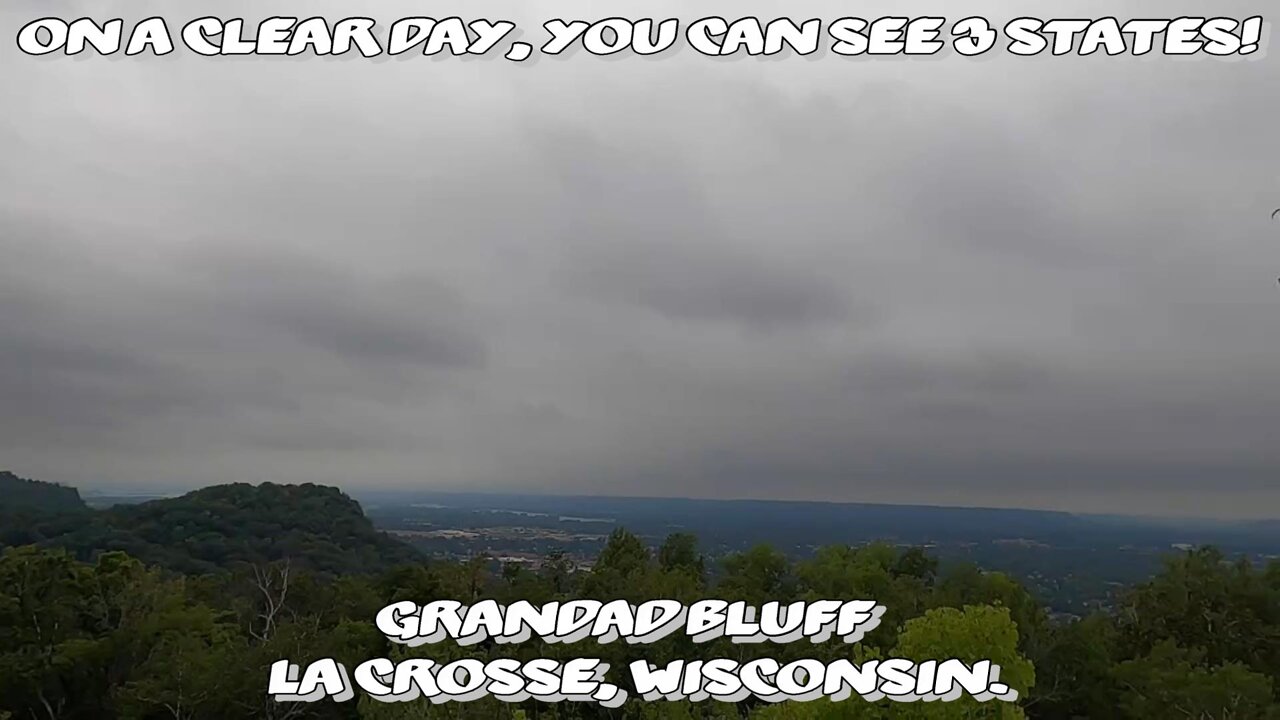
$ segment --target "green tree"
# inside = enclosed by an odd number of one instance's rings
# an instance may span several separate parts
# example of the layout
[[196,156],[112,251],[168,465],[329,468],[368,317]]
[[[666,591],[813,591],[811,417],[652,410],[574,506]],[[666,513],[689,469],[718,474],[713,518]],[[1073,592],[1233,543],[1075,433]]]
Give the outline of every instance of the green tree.
[[696,536],[689,533],[674,533],[669,535],[659,549],[658,554],[658,562],[661,569],[668,572],[684,572],[697,579],[701,583],[705,578],[705,559],[698,550]]
[[717,588],[717,594],[727,599],[743,601],[756,605],[772,601],[787,602],[793,599],[796,591],[796,580],[792,572],[790,563],[786,557],[768,545],[757,545],[748,551],[728,556],[723,562],[724,571]]
[[1202,547],[1168,559],[1162,572],[1150,581],[1139,586],[1127,596],[1117,615],[1122,640],[1132,658],[1144,655],[1166,640],[1172,640],[1180,647],[1201,649],[1205,663],[1213,666],[1236,661],[1273,678],[1280,677],[1280,589],[1248,561],[1228,562],[1219,550]]
[[1181,649],[1171,640],[1160,641],[1146,656],[1121,663],[1115,671],[1116,680],[1122,689],[1120,704],[1123,718],[1136,720],[1148,718],[1193,718],[1197,720],[1264,720],[1280,717],[1280,710],[1272,702],[1272,685],[1270,679],[1237,662],[1205,667],[1204,652]]
[[582,594],[586,597],[601,600],[625,599],[631,601],[640,601],[647,599],[644,591],[645,579],[652,569],[652,560],[648,549],[638,537],[622,527],[612,532],[589,574],[583,579]]
[[1026,704],[1035,717],[1051,720],[1087,717],[1096,720],[1106,720],[1117,716],[1116,698],[1118,693],[1112,673],[1117,653],[1117,635],[1112,618],[1099,614],[1049,629],[1042,654],[1035,662],[1037,680]]
[[[978,605],[961,608],[937,608],[905,623],[892,655],[918,661],[956,659],[972,664],[981,660],[989,660],[1000,667],[1000,681],[1018,692],[1020,698],[1025,698],[1036,682],[1033,664],[1018,651],[1018,630],[1008,608]],[[1022,708],[1015,704],[998,700],[982,702],[966,696],[954,702],[944,703],[911,703],[895,708],[894,717],[939,719],[962,718],[998,718],[1002,720],[1025,717]]]

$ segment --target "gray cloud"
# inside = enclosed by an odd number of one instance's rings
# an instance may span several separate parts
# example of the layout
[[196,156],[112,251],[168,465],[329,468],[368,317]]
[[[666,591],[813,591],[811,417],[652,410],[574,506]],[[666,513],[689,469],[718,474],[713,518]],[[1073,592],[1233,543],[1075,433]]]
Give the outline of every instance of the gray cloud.
[[[1274,56],[1240,62],[1156,58],[711,61],[687,52],[661,60],[544,60],[528,68],[500,61],[206,60],[178,54],[162,60],[30,59],[0,48],[0,152],[0,464],[27,476],[100,485],[179,486],[236,479],[634,494],[812,498],[1253,515],[1278,506],[1276,428],[1280,427],[1280,230],[1266,218],[1279,203]],[[1131,3],[1122,15],[1202,14],[1202,3]],[[529,29],[542,18],[595,11],[536,3],[510,9]],[[15,2],[0,12],[7,38],[44,8]],[[110,11],[129,18],[173,11],[170,6],[142,0]],[[1061,4],[1064,15],[1116,14],[1114,4]],[[671,3],[613,10],[645,17],[687,12]],[[1265,14],[1265,3],[1215,5],[1221,14]],[[381,19],[421,13],[410,2],[378,6]],[[819,2],[804,14],[839,18],[848,8]],[[109,13],[97,5],[69,3],[66,15]],[[997,19],[1020,9],[993,1],[986,8]],[[322,3],[314,13],[351,14],[341,3]],[[858,9],[869,16],[898,9],[885,3]],[[250,19],[280,9],[242,5]]]
[[711,254],[697,247],[695,238],[673,248],[661,242],[641,240],[631,243],[620,243],[583,252],[569,272],[568,284],[592,297],[612,302],[632,303],[675,320],[734,322],[764,330],[846,320],[851,313],[850,302],[845,290],[827,283],[825,278],[727,253]]
[[568,251],[562,274],[567,287],[590,298],[641,307],[673,320],[737,323],[757,330],[844,320],[850,311],[846,290],[810,267],[786,266],[773,257],[760,257],[735,245],[731,220],[719,218],[693,177],[694,171],[669,148],[623,149],[610,147],[586,131],[550,133],[535,140],[535,147],[543,148],[545,161],[557,174],[573,206],[565,232]]
[[462,318],[462,301],[453,290],[428,278],[395,276],[389,279],[362,280],[304,257],[264,258],[215,258],[206,258],[201,266],[206,274],[206,291],[212,312],[237,316],[242,323],[260,323],[264,328],[289,335],[313,350],[333,353],[355,364],[381,361],[453,368],[483,366],[486,350],[484,339]]

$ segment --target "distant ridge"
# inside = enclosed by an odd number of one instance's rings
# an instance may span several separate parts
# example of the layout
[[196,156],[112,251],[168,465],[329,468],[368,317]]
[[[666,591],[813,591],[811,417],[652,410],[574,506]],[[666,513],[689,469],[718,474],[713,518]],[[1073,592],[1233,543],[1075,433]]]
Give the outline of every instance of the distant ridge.
[[[176,497],[73,514],[45,515],[36,518],[0,520],[0,546],[34,544],[65,548],[84,560],[104,551],[123,550],[143,561],[185,573],[206,573],[244,563],[259,563],[288,559],[312,571],[337,574],[374,572],[399,563],[420,561],[417,551],[373,527],[358,503],[337,488],[312,484],[292,485],[234,483],[207,487]],[[76,490],[67,488],[77,498]]]
[[[375,488],[357,491],[357,495],[368,499],[418,497],[455,500],[462,507],[480,506],[498,500],[508,500],[531,504],[552,504],[559,506],[566,502],[586,502],[602,505],[616,503],[630,506],[676,502],[691,505],[778,507],[804,508],[808,507],[871,510],[890,509],[908,511],[956,511],[978,513],[1036,515],[1062,518],[1083,517],[1106,517],[1092,513],[1055,509],[941,504],[809,499],[723,498],[692,497],[676,495],[590,495],[578,493],[521,493],[498,491],[428,490]],[[1140,516],[1117,515],[1116,518],[1131,518]]]
[[76,488],[42,481],[26,479],[7,471],[0,471],[0,512],[62,512],[88,509]]

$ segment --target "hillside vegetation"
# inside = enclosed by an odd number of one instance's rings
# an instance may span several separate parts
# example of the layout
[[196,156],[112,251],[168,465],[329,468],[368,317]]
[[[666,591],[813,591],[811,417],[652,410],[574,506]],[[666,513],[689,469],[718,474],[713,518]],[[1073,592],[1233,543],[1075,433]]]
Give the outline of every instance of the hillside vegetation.
[[49,515],[11,520],[0,529],[0,545],[37,545],[62,548],[83,561],[105,551],[123,551],[145,563],[184,573],[207,573],[235,565],[292,558],[300,567],[331,574],[374,572],[394,564],[417,559],[416,551],[374,528],[357,502],[335,488],[310,484],[284,485],[265,483],[260,485],[232,484],[208,487],[177,497],[71,515]]
[[25,479],[6,471],[0,471],[0,513],[29,512],[59,512],[83,510],[87,507],[75,488],[41,481]]
[[[355,503],[335,489],[314,486],[230,485],[204,489],[183,497],[103,512],[68,514],[36,544],[7,548],[0,556],[0,718],[248,720],[260,719],[405,720],[424,718],[538,720],[734,720],[945,719],[1144,720],[1151,718],[1274,720],[1280,717],[1280,560],[1262,568],[1206,548],[1171,555],[1159,575],[1128,590],[1115,611],[1065,623],[1051,621],[1042,603],[1011,577],[966,565],[940,572],[937,561],[920,548],[827,546],[799,562],[764,544],[711,565],[692,535],[676,533],[654,549],[623,528],[613,532],[589,571],[557,556],[535,569],[479,557],[459,562],[425,560],[373,531]],[[370,657],[452,659],[600,657],[611,666],[610,681],[628,685],[625,665],[640,658],[662,665],[674,659],[772,657],[780,661],[887,658],[995,660],[1020,696],[1016,704],[962,699],[953,703],[870,703],[857,696],[841,702],[631,702],[615,710],[584,703],[501,702],[490,698],[464,704],[386,703],[359,696],[347,702],[277,703],[265,694],[270,663],[334,658],[351,668]],[[389,602],[447,600],[545,603],[579,598],[694,601],[708,596],[759,604],[826,598],[875,599],[888,608],[880,626],[852,647],[841,642],[743,645],[722,638],[698,645],[677,634],[650,645],[528,642],[515,646],[486,641],[466,648],[449,642],[419,647],[392,645],[373,625],[377,612]]]

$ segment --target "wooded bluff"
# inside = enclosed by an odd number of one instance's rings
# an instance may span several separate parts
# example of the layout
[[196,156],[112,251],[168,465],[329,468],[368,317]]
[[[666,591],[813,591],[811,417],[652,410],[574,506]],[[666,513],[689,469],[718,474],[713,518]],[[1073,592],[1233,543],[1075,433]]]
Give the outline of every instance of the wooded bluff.
[[[333,487],[237,484],[209,487],[178,498],[95,511],[68,502],[65,491],[47,491],[48,503],[0,504],[0,709],[0,717],[26,718],[387,718],[947,718],[1280,718],[1280,565],[1230,561],[1211,547],[1171,555],[1160,574],[1129,589],[1115,611],[1067,623],[1051,621],[1042,604],[1009,576],[965,565],[944,570],[921,548],[827,546],[797,562],[764,545],[710,564],[692,535],[676,533],[655,548],[623,529],[615,530],[590,570],[555,556],[535,570],[479,556],[464,562],[432,560],[374,529],[356,503]],[[635,702],[613,709],[579,703],[383,703],[360,697],[344,703],[276,703],[265,694],[271,664],[285,657],[299,663],[330,656],[353,667],[366,659],[428,657],[441,664],[461,658],[574,658],[585,654],[603,657],[613,669],[643,659],[660,666],[674,660],[704,657],[848,660],[856,662],[889,657],[989,659],[1003,667],[1002,681],[1019,691],[1018,703],[869,703],[857,697],[839,702]],[[725,638],[694,647],[687,636],[674,635],[645,646],[549,643],[393,646],[374,624],[379,609],[401,600],[547,604],[575,599],[692,602],[710,596],[759,605],[832,598],[873,599],[887,608],[880,624],[858,643],[736,644]]]

